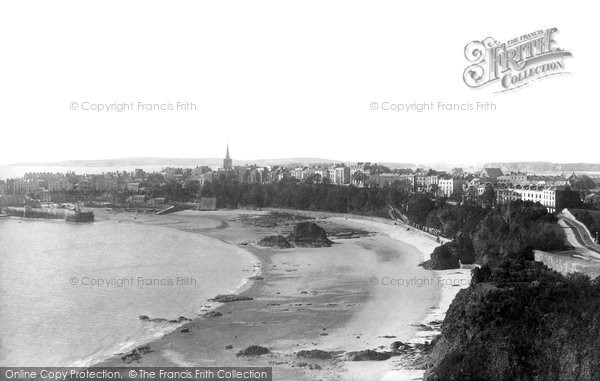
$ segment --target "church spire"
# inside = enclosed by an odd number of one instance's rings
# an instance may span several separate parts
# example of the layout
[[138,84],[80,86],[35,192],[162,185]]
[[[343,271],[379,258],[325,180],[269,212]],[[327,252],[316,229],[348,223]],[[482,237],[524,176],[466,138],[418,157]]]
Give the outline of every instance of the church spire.
[[226,155],[226,156],[224,160],[223,161],[223,169],[228,170],[232,168],[232,160],[230,157],[229,148],[227,144]]

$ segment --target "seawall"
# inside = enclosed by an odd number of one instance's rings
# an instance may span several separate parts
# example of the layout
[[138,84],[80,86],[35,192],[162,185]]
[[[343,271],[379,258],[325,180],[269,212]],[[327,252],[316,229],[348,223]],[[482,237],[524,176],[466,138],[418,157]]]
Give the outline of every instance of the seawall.
[[582,273],[589,276],[590,278],[594,278],[600,275],[600,262],[573,257],[567,254],[554,254],[537,250],[534,251],[536,261],[540,261],[550,268],[564,275],[576,272]]
[[14,207],[7,207],[5,211],[6,214],[17,217],[35,218],[58,219],[64,219],[66,214],[67,213],[65,209],[48,209],[36,208]]

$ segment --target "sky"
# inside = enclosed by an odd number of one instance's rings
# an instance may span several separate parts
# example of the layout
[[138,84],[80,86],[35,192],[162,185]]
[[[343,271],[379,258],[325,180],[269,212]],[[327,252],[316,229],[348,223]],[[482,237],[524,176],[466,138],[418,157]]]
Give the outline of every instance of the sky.
[[[0,164],[128,157],[223,157],[228,143],[234,160],[297,157],[318,157],[350,161],[482,163],[496,161],[600,162],[598,151],[597,94],[600,85],[596,67],[600,61],[593,3],[570,5],[556,1],[505,2],[457,1],[402,2],[398,1],[160,1],[60,1],[1,2],[0,8]],[[465,44],[491,36],[503,42],[551,26],[560,29],[555,39],[560,47],[573,53],[565,62],[568,75],[550,77],[513,92],[496,93],[490,88],[471,89],[463,81],[463,72],[468,65],[464,55]],[[396,112],[382,109],[384,104],[425,103],[457,104],[492,101],[497,109],[489,111]],[[106,104],[133,104],[130,111],[93,110]],[[173,110],[146,110],[144,104],[171,104]],[[195,110],[177,110],[177,102],[193,102]]]

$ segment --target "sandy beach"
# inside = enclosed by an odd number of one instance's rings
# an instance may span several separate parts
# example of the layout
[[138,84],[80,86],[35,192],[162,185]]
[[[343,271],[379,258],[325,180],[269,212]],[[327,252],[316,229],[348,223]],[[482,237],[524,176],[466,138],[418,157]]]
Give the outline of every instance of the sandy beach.
[[[382,361],[344,361],[345,352],[365,350],[389,351],[390,344],[396,341],[415,346],[430,340],[438,333],[439,325],[453,297],[460,288],[468,286],[470,270],[430,271],[418,266],[438,244],[432,235],[384,219],[327,213],[293,211],[294,215],[309,217],[326,230],[334,243],[331,247],[275,249],[262,247],[255,244],[264,237],[275,234],[285,235],[292,230],[294,222],[282,220],[273,225],[259,223],[270,211],[246,211],[237,210],[207,212],[187,211],[161,216],[121,212],[97,211],[97,218],[162,226],[205,235],[245,249],[257,258],[254,268],[247,268],[249,280],[241,294],[254,300],[223,303],[209,314],[199,314],[188,324],[149,344],[151,349],[134,363],[125,364],[118,355],[97,366],[273,366],[273,380],[402,380],[421,379],[423,372],[418,366],[419,352],[413,351]],[[334,358],[327,360],[297,358],[297,351],[318,349],[335,353]],[[258,357],[236,357],[237,352],[251,345],[259,345],[270,349],[271,353]],[[347,236],[338,232],[359,233]]]

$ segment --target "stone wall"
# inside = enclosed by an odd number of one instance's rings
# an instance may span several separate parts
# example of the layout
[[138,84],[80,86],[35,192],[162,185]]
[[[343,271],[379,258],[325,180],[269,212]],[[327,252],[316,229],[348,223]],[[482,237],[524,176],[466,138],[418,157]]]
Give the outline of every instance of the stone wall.
[[535,253],[535,260],[543,263],[550,268],[564,275],[566,275],[570,273],[579,272],[589,276],[590,278],[594,278],[600,275],[600,262],[576,258],[566,254],[553,254],[536,250]]

